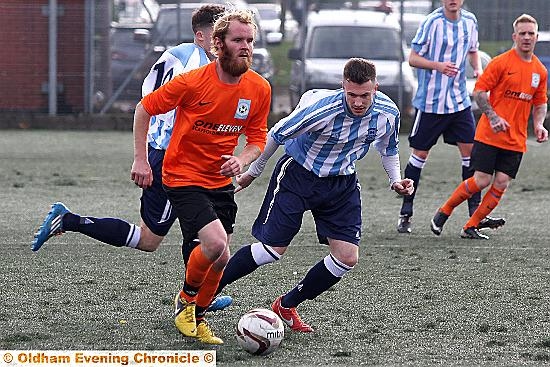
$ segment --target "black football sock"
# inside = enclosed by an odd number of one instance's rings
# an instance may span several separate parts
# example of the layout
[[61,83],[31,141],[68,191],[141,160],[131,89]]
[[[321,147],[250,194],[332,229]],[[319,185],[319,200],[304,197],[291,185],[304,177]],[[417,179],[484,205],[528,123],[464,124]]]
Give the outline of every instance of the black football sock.
[[[478,207],[481,201],[481,192],[478,192],[474,194],[468,199],[468,206],[469,216],[472,216],[475,211]],[[473,176],[474,170],[469,167],[463,166],[462,167],[462,177],[463,181]]]
[[414,190],[413,194],[403,196],[403,201],[401,209],[400,214],[412,216],[413,214],[413,204],[416,193],[417,192],[420,180],[422,169],[414,166],[409,162],[406,167],[404,172],[405,178],[413,179],[414,185]]
[[295,307],[307,299],[312,300],[322,293],[327,290],[341,280],[344,274],[353,268],[343,264],[337,260],[330,254],[310,269],[302,281],[282,298],[281,305],[286,308]]
[[262,265],[273,262],[279,259],[280,255],[274,251],[271,247],[258,242],[250,245],[246,245],[242,247],[233,254],[225,268],[216,293],[218,295],[225,286],[251,273]]
[[218,295],[225,286],[251,273],[259,267],[252,256],[250,244],[242,247],[233,254],[225,268],[216,293]]
[[64,231],[78,232],[105,243],[117,247],[127,246],[136,247],[139,240],[140,232],[140,228],[123,220],[116,218],[98,218],[78,215],[73,213],[68,213],[63,216],[62,223],[62,227]]

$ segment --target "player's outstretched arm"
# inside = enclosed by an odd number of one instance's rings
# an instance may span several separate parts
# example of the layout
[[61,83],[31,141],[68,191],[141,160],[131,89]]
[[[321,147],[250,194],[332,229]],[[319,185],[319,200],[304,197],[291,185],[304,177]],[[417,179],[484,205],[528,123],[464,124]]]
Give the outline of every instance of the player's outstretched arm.
[[242,152],[238,156],[230,155],[222,155],[221,158],[226,160],[222,165],[220,170],[220,174],[229,177],[234,177],[244,172],[244,167],[251,163],[259,157],[261,152],[260,148],[256,145],[250,144],[245,147]]
[[269,159],[276,151],[279,145],[274,139],[270,133],[268,133],[267,141],[264,150],[260,156],[250,165],[248,169],[244,174],[237,176],[237,182],[238,186],[235,190],[235,194],[236,193],[242,190],[250,185],[254,179],[260,176],[264,169],[266,164]]

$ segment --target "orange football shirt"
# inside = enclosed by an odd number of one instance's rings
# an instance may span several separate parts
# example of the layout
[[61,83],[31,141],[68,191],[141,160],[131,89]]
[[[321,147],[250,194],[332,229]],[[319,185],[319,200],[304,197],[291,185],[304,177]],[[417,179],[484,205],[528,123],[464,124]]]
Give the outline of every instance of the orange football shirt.
[[478,123],[475,135],[475,140],[504,149],[521,152],[527,152],[526,142],[528,133],[528,120],[533,105],[539,105],[547,103],[547,83],[548,73],[545,67],[535,55],[530,62],[520,58],[513,48],[493,59],[479,78],[474,89],[480,91],[490,91],[489,102],[496,113],[510,124],[508,131],[495,133],[491,128],[488,118],[483,114]]
[[221,165],[225,162],[221,155],[233,155],[240,135],[245,135],[247,144],[257,145],[262,152],[266,144],[267,120],[270,108],[271,89],[267,81],[254,71],[249,70],[243,74],[239,83],[234,85],[225,84],[220,81],[216,72],[216,63],[212,62],[200,68],[179,75],[142,99],[141,103],[150,116],[166,112],[177,107],[176,117],[172,134],[163,163],[163,183],[168,187],[191,186],[198,186],[210,189],[222,187],[231,183],[231,179],[220,174]]

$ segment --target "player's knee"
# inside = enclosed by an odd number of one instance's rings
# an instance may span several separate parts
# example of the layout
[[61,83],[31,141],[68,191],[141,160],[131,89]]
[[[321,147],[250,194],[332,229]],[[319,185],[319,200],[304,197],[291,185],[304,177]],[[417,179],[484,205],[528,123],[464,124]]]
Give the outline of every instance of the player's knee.
[[413,151],[411,155],[421,159],[424,161],[426,161],[428,158],[429,154],[429,150],[425,151],[413,149]]
[[483,175],[484,176],[477,176],[475,179],[475,181],[479,189],[482,190],[489,186],[491,183],[491,181],[492,177]]
[[507,177],[503,177],[499,175],[496,175],[494,180],[493,182],[493,186],[499,190],[506,190],[509,184],[509,178]]
[[156,251],[159,247],[163,239],[163,237],[157,236],[153,237],[147,236],[143,236],[143,234],[139,241],[137,248],[142,251],[147,252],[152,252]]
[[355,266],[358,261],[359,253],[358,246],[348,242],[342,241],[330,240],[330,250],[331,256],[344,265],[351,268]]
[[142,222],[142,223],[139,229],[139,239],[137,249],[147,252],[152,252],[158,249],[160,245],[164,238],[164,236],[161,236],[154,233]]
[[357,264],[358,260],[358,252],[356,251],[339,251],[337,255],[333,254],[334,258],[340,262],[348,267],[352,268]]
[[202,250],[205,256],[212,260],[218,261],[219,258],[223,256],[226,251],[226,247],[227,245],[225,240],[221,239],[214,239],[207,242],[201,242]]
[[355,254],[350,254],[345,256],[344,256],[339,259],[338,260],[347,266],[351,268],[355,266],[357,264],[358,260],[358,256]]
[[228,251],[224,251],[221,256],[217,259],[213,265],[212,265],[215,271],[219,272],[223,270],[229,261],[230,255]]

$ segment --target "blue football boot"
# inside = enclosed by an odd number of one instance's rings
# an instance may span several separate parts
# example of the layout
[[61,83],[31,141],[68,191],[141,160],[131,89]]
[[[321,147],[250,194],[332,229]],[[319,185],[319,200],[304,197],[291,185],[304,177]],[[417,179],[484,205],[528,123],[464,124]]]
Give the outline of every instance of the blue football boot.
[[233,302],[232,298],[233,297],[220,295],[215,297],[209,306],[206,311],[209,312],[220,311],[230,306]]
[[53,236],[62,234],[64,232],[62,226],[62,216],[71,211],[61,202],[57,202],[51,205],[51,209],[40,227],[36,233],[32,242],[31,250],[37,252],[42,246],[49,238]]

